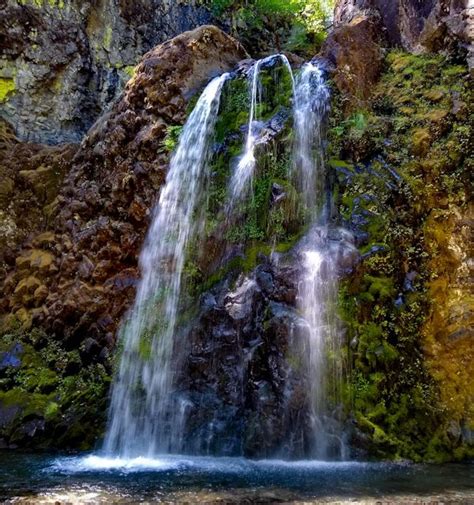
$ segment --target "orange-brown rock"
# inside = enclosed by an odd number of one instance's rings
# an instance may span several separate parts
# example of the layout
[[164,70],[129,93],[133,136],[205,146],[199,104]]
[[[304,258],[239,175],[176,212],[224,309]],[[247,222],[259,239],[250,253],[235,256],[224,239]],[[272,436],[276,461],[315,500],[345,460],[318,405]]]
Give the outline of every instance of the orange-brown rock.
[[[6,314],[12,312],[26,325],[40,325],[64,341],[68,348],[75,349],[89,337],[98,345],[87,346],[99,355],[102,349],[113,345],[113,336],[124,312],[132,301],[138,276],[137,259],[149,221],[150,212],[165,178],[169,156],[163,145],[167,126],[183,124],[189,99],[201,90],[211,78],[231,69],[247,55],[239,43],[214,26],[204,26],[183,34],[157,47],[145,55],[128,84],[121,98],[90,130],[73,160],[72,166],[54,203],[49,229],[31,239],[17,256],[16,263],[3,287],[4,297],[0,304]],[[26,164],[22,176],[23,181],[37,180]],[[32,277],[39,280],[34,286],[25,283]]]
[[453,205],[446,210],[432,211],[425,226],[428,244],[432,252],[430,267],[433,272],[433,279],[428,286],[430,297],[433,302],[423,330],[424,348],[431,373],[439,385],[443,406],[447,411],[451,420],[460,428],[464,426],[471,429],[474,422],[474,350],[472,343],[474,338],[474,293],[473,286],[474,268],[473,261],[474,253],[473,240],[474,218],[474,208],[472,204],[463,209]]
[[48,226],[49,212],[62,184],[65,174],[69,171],[74,154],[77,149],[77,145],[67,144],[55,147],[19,141],[8,123],[0,119],[0,283],[15,261],[15,255],[19,246],[31,235],[42,231]]
[[328,37],[322,49],[323,55],[335,66],[334,82],[345,98],[346,108],[352,110],[364,105],[370,96],[382,69],[382,51],[380,45],[381,38],[380,20],[378,16],[360,14],[347,23],[334,29]]

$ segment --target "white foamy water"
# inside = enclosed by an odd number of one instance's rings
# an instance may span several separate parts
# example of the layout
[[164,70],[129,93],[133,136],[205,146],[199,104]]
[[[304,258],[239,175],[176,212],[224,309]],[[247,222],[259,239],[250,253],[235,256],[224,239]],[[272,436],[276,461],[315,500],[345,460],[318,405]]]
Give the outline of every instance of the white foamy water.
[[287,461],[283,460],[251,460],[243,458],[219,457],[207,457],[176,455],[165,455],[154,458],[139,457],[135,458],[114,458],[95,455],[91,455],[83,457],[70,457],[58,458],[48,467],[48,471],[64,473],[72,473],[106,471],[117,471],[121,473],[178,471],[221,473],[234,473],[243,474],[256,471],[271,472],[300,470],[314,471],[362,469],[374,464],[363,462],[343,462],[308,460]]
[[338,354],[341,349],[341,335],[335,312],[335,305],[337,298],[337,281],[336,264],[338,253],[328,245],[327,227],[316,227],[313,231],[314,239],[308,241],[306,250],[302,252],[304,272],[298,288],[299,307],[308,324],[308,336],[307,349],[309,394],[313,437],[312,452],[317,459],[331,458],[345,460],[348,456],[345,433],[336,418],[335,411],[341,399],[340,390],[343,379],[343,371]]
[[222,88],[229,74],[224,74],[210,82],[203,92],[183,129],[177,150],[172,158],[166,181],[160,195],[140,258],[141,277],[133,307],[122,327],[120,341],[123,347],[119,369],[113,385],[108,427],[104,446],[106,453],[124,458],[136,456],[151,456],[163,452],[180,452],[186,409],[172,393],[172,388],[176,363],[174,352],[176,326],[179,310],[182,276],[187,247],[199,226],[199,210],[205,200],[209,176],[208,162],[209,148],[217,116]]

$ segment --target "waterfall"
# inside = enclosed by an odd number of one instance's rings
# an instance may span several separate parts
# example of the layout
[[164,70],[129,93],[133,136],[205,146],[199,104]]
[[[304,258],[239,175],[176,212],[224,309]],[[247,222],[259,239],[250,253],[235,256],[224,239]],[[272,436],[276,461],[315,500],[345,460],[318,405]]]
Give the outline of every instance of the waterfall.
[[121,330],[120,342],[123,347],[119,369],[113,386],[108,428],[104,448],[107,453],[128,457],[181,450],[182,423],[185,417],[186,405],[172,394],[172,388],[175,363],[174,350],[183,269],[187,245],[194,235],[198,224],[195,215],[203,202],[209,177],[208,161],[209,147],[217,116],[222,88],[229,74],[225,74],[209,82],[184,127],[177,150],[172,159],[166,181],[160,195],[140,258],[141,278],[132,310]]
[[[185,444],[187,422],[193,409],[200,408],[176,390],[176,378],[181,369],[180,350],[186,347],[178,340],[179,316],[183,305],[182,278],[187,252],[206,228],[203,213],[209,197],[209,186],[212,175],[209,162],[210,146],[216,123],[223,86],[229,75],[225,74],[210,82],[202,94],[184,127],[176,152],[172,158],[166,182],[161,192],[140,258],[141,278],[133,306],[121,329],[120,342],[123,348],[120,363],[113,386],[108,428],[104,448],[107,453],[127,458],[189,451],[192,445]],[[342,370],[338,356],[340,335],[334,310],[337,282],[338,242],[332,239],[327,213],[320,212],[325,198],[326,174],[324,161],[325,123],[329,108],[329,91],[321,68],[316,64],[305,64],[295,81],[289,62],[284,55],[276,55],[256,61],[249,75],[250,106],[247,132],[242,155],[228,183],[227,202],[223,204],[229,218],[235,211],[234,205],[251,190],[256,164],[255,148],[263,139],[264,78],[261,71],[280,61],[291,79],[295,136],[292,161],[288,174],[308,210],[310,230],[296,248],[301,257],[303,270],[298,287],[298,307],[307,324],[305,343],[307,360],[305,378],[308,382],[309,420],[311,435],[309,454],[319,459],[345,459],[344,435],[335,411],[340,393]],[[213,433],[212,422],[209,433]]]
[[324,79],[323,71],[318,64],[308,63],[303,66],[296,83],[294,106],[294,119],[295,137],[292,176],[303,196],[309,211],[311,222],[310,230],[299,246],[302,259],[303,272],[298,289],[298,302],[299,308],[307,323],[307,378],[309,387],[311,438],[309,454],[318,459],[346,459],[347,455],[344,433],[337,418],[337,407],[340,402],[343,373],[340,355],[341,343],[335,308],[337,297],[337,262],[341,253],[342,241],[332,240],[329,219],[324,205],[326,197],[325,143],[325,123],[329,109],[329,90]]
[[262,102],[262,91],[260,79],[259,79],[261,70],[268,64],[273,63],[277,58],[281,61],[289,73],[292,82],[293,94],[295,90],[295,83],[291,66],[286,56],[282,54],[277,54],[258,60],[254,65],[249,75],[251,81],[250,92],[250,108],[246,140],[243,153],[234,172],[229,185],[230,191],[230,199],[229,208],[232,208],[235,203],[243,196],[248,188],[251,184],[256,162],[255,153],[255,148],[259,141],[259,135],[261,128],[261,124],[259,121],[259,108]]
[[324,157],[324,130],[325,122],[329,109],[329,90],[323,76],[323,71],[320,66],[312,63],[307,63],[302,68],[296,84],[294,100],[294,118],[295,138],[294,161],[292,166],[293,176],[296,180],[298,188],[303,194],[305,203],[309,209],[314,209],[324,192],[325,178],[326,180]]

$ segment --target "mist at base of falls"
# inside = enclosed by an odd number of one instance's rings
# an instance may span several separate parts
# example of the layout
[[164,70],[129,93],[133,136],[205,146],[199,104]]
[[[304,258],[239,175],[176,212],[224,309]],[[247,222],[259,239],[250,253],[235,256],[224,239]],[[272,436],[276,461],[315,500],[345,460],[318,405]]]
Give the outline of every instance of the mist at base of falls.
[[209,503],[222,502],[233,504],[252,502],[264,503],[293,502],[316,503],[340,503],[409,502],[413,503],[430,502],[470,503],[473,495],[472,471],[468,465],[416,465],[388,463],[328,462],[302,461],[288,462],[275,460],[253,461],[240,458],[212,458],[181,456],[166,456],[154,459],[139,458],[135,460],[103,459],[96,456],[53,456],[46,454],[14,453],[0,456],[0,465],[6,484],[0,487],[0,500],[15,503],[51,504],[59,502],[101,504],[114,503],[133,504],[143,501],[149,503]]

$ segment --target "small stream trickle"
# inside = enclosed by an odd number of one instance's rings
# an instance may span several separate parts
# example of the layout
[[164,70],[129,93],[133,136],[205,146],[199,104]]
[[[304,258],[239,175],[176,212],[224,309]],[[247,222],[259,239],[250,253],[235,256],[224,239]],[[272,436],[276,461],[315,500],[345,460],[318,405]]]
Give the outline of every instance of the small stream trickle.
[[244,151],[240,158],[229,184],[229,207],[231,210],[235,203],[240,200],[252,184],[256,162],[255,149],[259,141],[259,107],[262,101],[262,85],[260,81],[260,74],[262,69],[267,65],[275,62],[275,60],[280,60],[288,72],[292,81],[293,96],[295,93],[295,82],[291,66],[286,56],[282,54],[277,54],[258,60],[252,68],[250,75],[250,108],[247,134],[245,142]]

